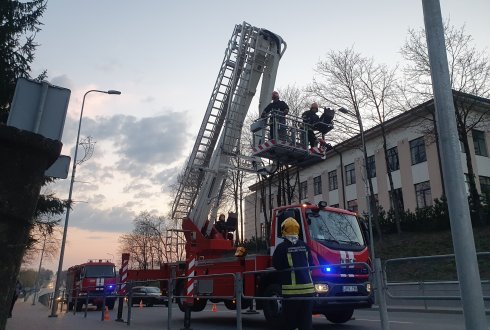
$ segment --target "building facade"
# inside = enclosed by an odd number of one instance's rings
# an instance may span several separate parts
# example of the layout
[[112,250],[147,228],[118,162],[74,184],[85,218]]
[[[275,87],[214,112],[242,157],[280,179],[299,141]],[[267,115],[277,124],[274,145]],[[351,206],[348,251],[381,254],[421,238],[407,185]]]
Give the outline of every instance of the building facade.
[[[295,190],[295,201],[315,203],[326,201],[329,206],[339,207],[361,213],[367,212],[367,202],[369,194],[368,179],[372,182],[375,196],[384,210],[390,210],[390,187],[387,171],[391,171],[394,188],[400,197],[403,208],[410,211],[432,205],[434,199],[444,195],[443,180],[439,154],[434,132],[434,104],[431,100],[385,122],[388,164],[385,160],[381,130],[378,125],[364,132],[368,159],[366,168],[362,151],[361,136],[356,136],[338,145],[328,152],[327,159],[300,168],[298,186]],[[474,117],[477,124],[469,129],[469,150],[475,175],[476,185],[480,194],[490,194],[490,100],[466,95],[468,102],[474,102],[470,115]],[[259,184],[251,187],[251,193],[245,198],[245,238],[264,235],[264,216],[260,201]],[[467,174],[466,151],[461,147],[461,159],[465,177]],[[277,184],[272,186],[272,207],[277,206],[274,196],[277,192]],[[266,203],[266,211],[271,207]]]

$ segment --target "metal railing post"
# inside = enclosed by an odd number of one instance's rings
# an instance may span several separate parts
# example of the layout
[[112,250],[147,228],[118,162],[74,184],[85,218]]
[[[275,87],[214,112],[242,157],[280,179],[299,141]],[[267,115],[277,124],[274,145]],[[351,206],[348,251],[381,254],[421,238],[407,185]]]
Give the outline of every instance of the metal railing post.
[[168,299],[167,304],[168,313],[167,318],[167,330],[171,330],[172,312],[173,292],[175,285],[176,272],[176,268],[172,266],[171,271],[171,273],[170,278],[167,285],[168,289],[167,295]]
[[387,309],[386,301],[385,288],[383,278],[383,271],[381,262],[380,258],[375,258],[375,268],[374,266],[375,274],[375,281],[376,285],[375,289],[377,294],[376,297],[378,300],[378,304],[380,313],[381,325],[383,330],[390,330]]
[[131,321],[131,317],[132,301],[133,292],[132,287],[133,287],[133,283],[134,282],[130,281],[127,286],[128,290],[129,288],[128,300],[128,304],[127,321],[127,325],[129,326]]
[[242,317],[241,313],[242,291],[242,281],[241,274],[239,273],[235,273],[235,288],[236,308],[237,330],[242,330]]
[[105,285],[103,288],[103,298],[101,312],[102,310],[101,315],[101,321],[104,321],[104,316],[106,304],[106,296]]

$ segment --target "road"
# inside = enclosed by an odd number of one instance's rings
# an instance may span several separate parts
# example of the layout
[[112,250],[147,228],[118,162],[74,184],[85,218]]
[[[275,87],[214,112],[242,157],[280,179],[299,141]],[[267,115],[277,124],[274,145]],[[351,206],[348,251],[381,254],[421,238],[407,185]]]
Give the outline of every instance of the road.
[[[142,308],[134,307],[132,311],[132,318],[130,327],[125,323],[115,322],[117,308],[110,312],[110,320],[101,322],[101,312],[90,310],[85,318],[83,313],[72,314],[63,312],[56,318],[49,318],[50,310],[39,303],[32,307],[32,302],[24,302],[19,300],[14,307],[13,318],[8,320],[6,330],[59,330],[63,329],[78,330],[117,329],[136,329],[140,330],[159,329],[167,329],[167,315],[168,311],[166,307],[146,307]],[[390,330],[459,330],[464,329],[464,319],[462,313],[447,313],[407,312],[389,311]],[[236,329],[236,315],[234,311],[229,311],[221,304],[216,304],[217,311],[213,312],[210,305],[202,312],[192,314],[191,328],[197,330]],[[354,315],[354,319],[345,324],[332,324],[322,316],[314,316],[313,321],[315,330],[323,329],[328,330],[377,330],[381,329],[379,314],[376,310],[357,310]],[[243,315],[243,330],[250,330],[255,329],[260,330],[269,329],[264,320],[262,313],[254,315]],[[181,329],[183,325],[183,313],[174,307],[173,312],[172,330]],[[126,308],[122,317],[126,320]],[[490,325],[490,315],[487,315],[488,324]]]

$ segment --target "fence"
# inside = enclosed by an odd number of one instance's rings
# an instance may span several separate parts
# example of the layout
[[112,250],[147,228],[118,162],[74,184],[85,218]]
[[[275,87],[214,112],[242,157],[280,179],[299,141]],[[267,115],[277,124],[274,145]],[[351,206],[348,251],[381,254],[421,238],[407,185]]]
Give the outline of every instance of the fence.
[[[237,330],[242,330],[242,309],[252,306],[254,301],[273,301],[278,303],[284,299],[280,296],[244,295],[243,277],[255,277],[279,272],[276,270],[263,270],[259,271],[249,271],[241,273],[228,273],[201,275],[196,275],[191,277],[183,276],[175,276],[175,272],[170,278],[160,279],[152,279],[151,282],[158,282],[167,287],[167,329],[172,329],[172,306],[177,303],[182,310],[184,299],[194,299],[194,311],[204,310],[205,305],[196,304],[197,299],[206,300],[217,299],[232,303],[236,311],[236,326]],[[126,322],[129,327],[131,323],[132,308],[135,295],[135,287],[147,285],[149,281],[126,281],[127,295],[121,295],[117,294],[122,283],[118,283],[114,292],[107,292],[104,287],[96,286],[89,288],[84,296],[80,296],[78,289],[73,296],[74,303],[68,298],[69,309],[73,308],[73,315],[80,311],[84,305],[84,317],[87,317],[89,303],[93,297],[102,298],[101,313],[101,321],[104,321],[104,313],[107,306],[111,305],[113,301],[119,299],[119,304],[122,300],[127,300],[127,309]],[[367,295],[361,292],[357,295],[341,297],[323,296],[287,298],[289,299],[321,301],[352,302],[363,303],[368,307],[372,302],[372,287],[370,282],[360,284],[366,289]],[[233,284],[233,294],[227,295],[215,295],[212,280],[226,280]],[[341,267],[346,269],[356,267],[366,268],[366,273],[370,274],[371,270],[368,264],[364,263],[346,263],[348,264],[328,265],[332,267]],[[195,282],[195,289],[191,297],[184,292],[185,285],[182,285],[190,279]],[[293,268],[295,270],[324,268],[325,266]],[[91,290],[101,288],[102,295],[92,295]],[[329,289],[334,290],[335,284]],[[49,297],[51,304],[53,297]]]

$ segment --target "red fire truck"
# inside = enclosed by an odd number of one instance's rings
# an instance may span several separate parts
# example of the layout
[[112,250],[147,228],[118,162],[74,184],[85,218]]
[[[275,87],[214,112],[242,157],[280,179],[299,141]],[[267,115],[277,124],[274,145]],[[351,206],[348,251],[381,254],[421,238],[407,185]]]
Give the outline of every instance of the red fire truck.
[[103,305],[103,300],[106,296],[106,305],[111,311],[114,307],[116,297],[107,297],[115,293],[116,289],[117,277],[115,269],[115,264],[107,260],[100,259],[96,260],[90,260],[82,264],[70,267],[67,271],[66,289],[68,296],[68,309],[72,311],[76,303],[76,308],[79,312],[85,303],[95,305],[97,309],[101,309]]
[[[186,261],[164,265],[159,273],[160,278],[169,278],[171,267],[176,267],[176,276],[185,276],[186,272],[195,275],[194,286],[189,286],[187,279],[179,279],[174,294],[185,297],[190,292],[199,297],[193,299],[192,312],[202,311],[209,300],[215,303],[223,300],[227,308],[236,310],[236,300],[240,299],[242,308],[248,308],[251,300],[235,297],[235,282],[229,273],[241,273],[243,278],[243,293],[245,297],[277,297],[281,294],[277,272],[264,272],[271,269],[271,257],[276,246],[282,241],[280,226],[287,217],[294,217],[301,226],[300,237],[311,249],[315,265],[320,268],[311,271],[318,297],[330,297],[315,301],[314,313],[324,314],[328,320],[337,323],[348,322],[356,308],[368,308],[374,303],[369,280],[369,259],[366,230],[360,218],[354,213],[340,209],[328,207],[325,202],[314,204],[296,204],[275,208],[272,213],[268,253],[257,255],[236,256],[233,235],[237,229],[237,215],[231,212],[225,223],[215,223],[228,169],[238,163],[241,170],[257,172],[264,176],[272,176],[280,165],[300,166],[306,162],[321,161],[326,155],[326,144],[313,148],[308,147],[307,128],[300,118],[272,112],[252,125],[253,138],[252,157],[245,157],[240,154],[240,142],[244,121],[259,81],[262,80],[259,108],[264,109],[269,102],[273,89],[279,61],[286,48],[286,44],[281,37],[267,30],[254,27],[245,23],[236,26],[228,45],[212,95],[193,149],[183,172],[172,208],[173,219],[181,221],[186,243]],[[280,300],[257,300],[256,308],[261,310],[272,327],[281,326],[283,319]],[[330,115],[330,122],[323,132],[333,129]],[[179,307],[184,310],[183,298],[178,300]],[[217,275],[210,277],[198,277],[203,275]]]
[[[369,270],[370,261],[367,246],[367,229],[354,212],[328,207],[324,201],[317,204],[297,204],[275,208],[272,213],[268,253],[262,255],[234,256],[233,234],[237,229],[237,218],[235,214],[231,214],[224,225],[213,222],[218,212],[228,169],[238,164],[240,169],[271,176],[282,165],[291,165],[299,167],[303,164],[324,159],[329,146],[324,141],[325,134],[333,128],[334,110],[326,109],[324,115],[327,120],[308,128],[301,118],[273,111],[251,124],[252,138],[251,157],[241,155],[241,138],[244,121],[260,80],[261,86],[259,110],[263,110],[270,101],[280,59],[286,50],[286,44],[281,37],[267,30],[254,27],[245,23],[236,26],[231,38],[206,112],[194,146],[182,176],[172,209],[173,219],[181,220],[186,240],[186,265],[179,270],[191,268],[195,275],[213,275],[235,273],[243,273],[243,292],[246,297],[272,297],[280,295],[277,274],[260,272],[271,268],[271,257],[276,246],[282,241],[280,226],[287,217],[294,217],[301,226],[301,238],[310,246],[316,267],[312,273],[318,297],[332,297],[315,302],[314,313],[324,314],[331,322],[340,323],[348,321],[356,308],[369,308],[373,303]],[[224,300],[226,306],[231,309],[236,308],[236,299],[220,299],[215,297],[234,296],[234,282],[232,277],[217,277],[197,278],[193,293],[202,297],[194,300],[192,311],[202,311],[207,302],[206,295],[214,302]],[[266,318],[272,326],[279,326],[283,319],[280,300],[258,300],[257,309],[263,309]],[[309,148],[308,143],[308,130],[313,130],[322,137],[319,147]],[[190,291],[186,281],[182,279],[177,286],[177,295],[183,296]],[[241,307],[246,308],[251,301],[244,300]],[[178,305],[183,308],[182,299]]]

